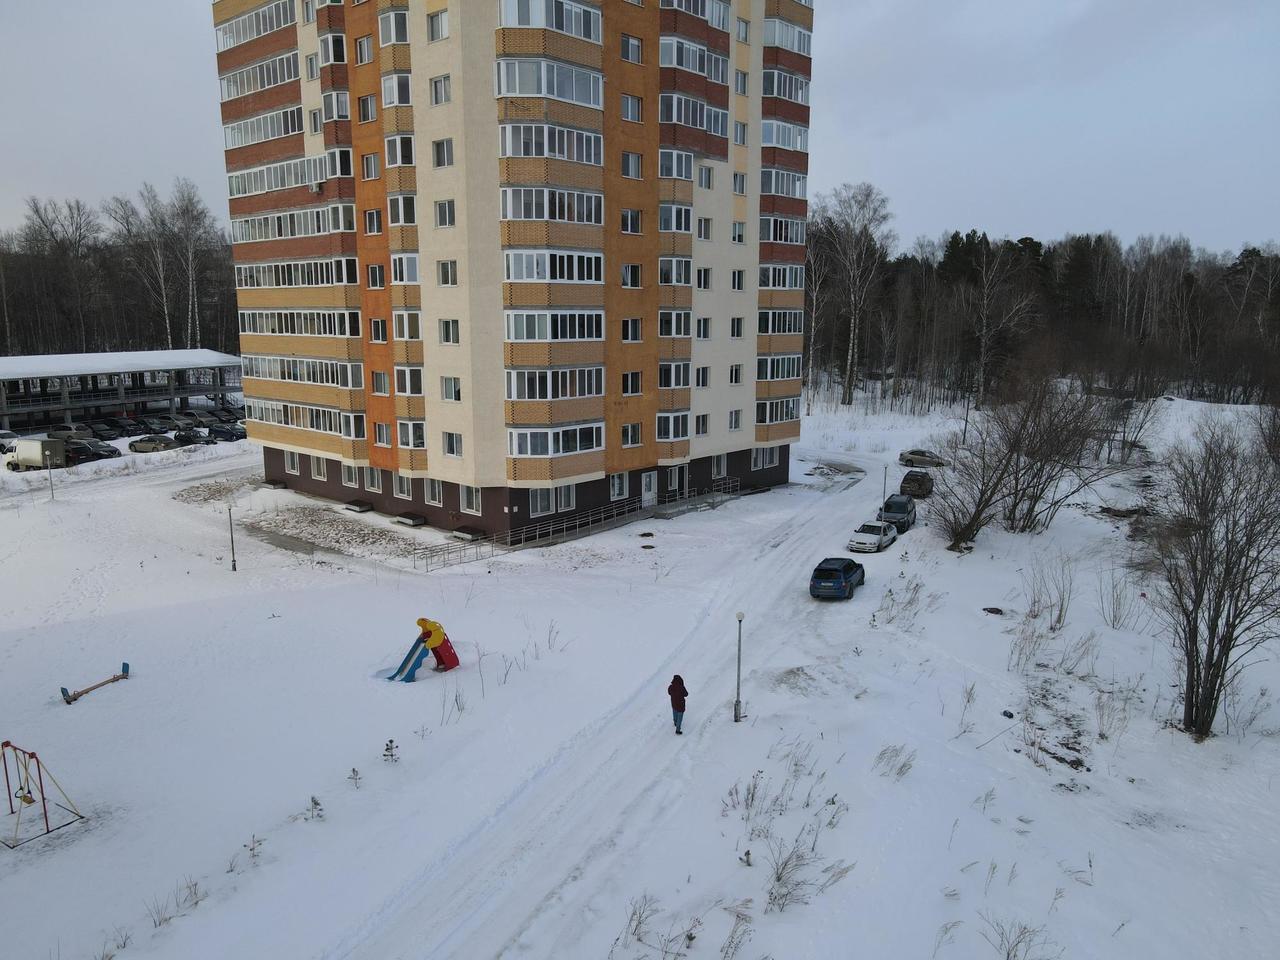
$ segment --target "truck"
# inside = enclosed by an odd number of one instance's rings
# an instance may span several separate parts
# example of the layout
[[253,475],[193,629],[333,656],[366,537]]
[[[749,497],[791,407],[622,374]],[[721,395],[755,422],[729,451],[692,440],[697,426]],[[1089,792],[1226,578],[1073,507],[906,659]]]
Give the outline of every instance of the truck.
[[47,466],[61,468],[66,466],[66,450],[64,441],[55,439],[19,439],[13,443],[12,451],[4,455],[3,462],[5,468],[12,471],[34,470],[43,469]]

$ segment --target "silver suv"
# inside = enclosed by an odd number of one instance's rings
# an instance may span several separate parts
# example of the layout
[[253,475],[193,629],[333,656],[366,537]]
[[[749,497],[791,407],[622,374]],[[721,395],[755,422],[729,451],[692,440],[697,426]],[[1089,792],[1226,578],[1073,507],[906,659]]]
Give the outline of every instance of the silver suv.
[[877,520],[892,523],[900,535],[906,532],[916,523],[916,509],[914,499],[910,496],[898,494],[892,495],[886,499],[883,506],[877,513]]

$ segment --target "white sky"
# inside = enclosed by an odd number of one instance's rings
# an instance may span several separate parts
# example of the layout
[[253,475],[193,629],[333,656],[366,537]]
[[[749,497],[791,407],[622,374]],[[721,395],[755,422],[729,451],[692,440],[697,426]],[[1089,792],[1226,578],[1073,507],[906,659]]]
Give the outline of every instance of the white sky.
[[[1067,232],[1111,229],[1127,241],[1141,233],[1184,233],[1199,245],[1221,250],[1280,236],[1280,0],[818,0],[810,192],[868,179],[889,194],[902,239],[976,226],[997,235],[1057,237]],[[193,178],[218,216],[226,212],[211,6],[206,0],[60,0],[0,0],[0,148],[0,229],[16,226],[27,194],[99,200],[151,180],[164,191],[179,174]],[[133,51],[117,42],[126,25]]]

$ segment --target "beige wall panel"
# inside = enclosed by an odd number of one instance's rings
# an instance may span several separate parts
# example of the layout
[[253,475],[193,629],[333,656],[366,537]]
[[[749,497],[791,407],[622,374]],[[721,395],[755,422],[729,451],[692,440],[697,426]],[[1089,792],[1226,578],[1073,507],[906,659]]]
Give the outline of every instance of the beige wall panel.
[[240,339],[241,353],[246,354],[344,360],[360,360],[362,356],[362,344],[358,338],[287,335],[241,334]]

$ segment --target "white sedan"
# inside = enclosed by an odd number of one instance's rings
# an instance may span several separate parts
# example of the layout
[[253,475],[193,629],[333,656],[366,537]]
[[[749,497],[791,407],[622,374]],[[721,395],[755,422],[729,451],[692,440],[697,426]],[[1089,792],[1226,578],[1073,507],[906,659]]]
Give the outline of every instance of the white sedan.
[[894,524],[886,522],[873,521],[865,523],[858,528],[851,537],[847,545],[847,549],[853,552],[878,552],[896,541],[898,533]]

